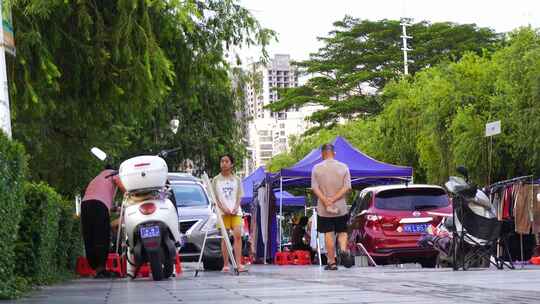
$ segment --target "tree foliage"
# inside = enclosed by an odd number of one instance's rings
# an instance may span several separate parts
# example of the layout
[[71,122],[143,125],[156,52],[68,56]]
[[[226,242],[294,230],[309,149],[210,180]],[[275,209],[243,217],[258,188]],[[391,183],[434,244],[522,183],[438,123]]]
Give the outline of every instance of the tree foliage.
[[[491,171],[491,182],[521,175],[540,175],[540,158],[536,152],[540,147],[540,139],[535,135],[540,133],[540,124],[538,118],[540,114],[540,33],[530,28],[523,28],[509,34],[505,46],[491,54],[466,53],[458,62],[445,62],[416,73],[413,77],[391,82],[384,87],[381,96],[387,100],[381,113],[368,119],[356,119],[328,130],[322,130],[297,143],[287,155],[280,155],[273,159],[270,166],[274,171],[292,164],[303,157],[310,149],[330,140],[337,135],[342,135],[367,154],[385,162],[411,166],[415,169],[415,181],[441,184],[454,174],[456,166],[461,165],[468,167],[474,180],[480,185],[488,183],[488,176]],[[493,137],[493,160],[491,166],[488,161],[488,152],[489,139],[485,137],[485,123],[497,120],[502,120],[502,134]]]
[[21,283],[16,277],[15,249],[18,238],[19,225],[25,204],[24,182],[28,171],[27,164],[27,156],[23,146],[19,143],[8,138],[3,131],[0,131],[0,203],[0,218],[4,226],[0,233],[0,253],[0,275],[3,279],[0,282],[0,299],[4,299],[14,297],[19,293]]
[[[17,57],[9,60],[10,93],[13,105],[14,137],[24,143],[30,154],[31,177],[36,180],[45,180],[63,193],[71,193],[80,189],[99,169],[99,165],[88,152],[92,146],[98,146],[107,151],[115,162],[136,154],[156,152],[160,148],[179,146],[184,148],[170,164],[173,168],[182,158],[192,158],[203,170],[214,169],[217,155],[226,151],[238,154],[238,130],[234,114],[239,109],[238,102],[239,98],[231,84],[230,69],[227,54],[234,47],[244,44],[265,46],[274,36],[272,31],[262,28],[249,12],[232,0],[170,1],[118,0],[68,1],[16,0],[12,4],[13,20],[17,38]],[[169,129],[169,121],[176,117],[181,121],[179,132],[174,136]]]
[[[334,23],[335,28],[328,36],[320,39],[325,45],[316,52],[310,55],[310,59],[297,63],[300,70],[307,74],[313,75],[306,84],[300,87],[280,90],[281,99],[268,107],[275,112],[312,103],[323,105],[326,108],[311,115],[310,120],[317,123],[322,127],[333,125],[342,118],[351,119],[379,113],[384,107],[384,100],[377,93],[385,84],[402,76],[403,64],[401,31],[400,21],[394,20],[368,21],[350,17],[346,17],[341,21]],[[408,29],[408,34],[414,38],[410,41],[413,50],[409,54],[409,72],[414,75],[418,71],[447,60],[457,61],[467,52],[474,52],[480,54],[484,51],[493,51],[499,41],[499,36],[490,29],[480,28],[473,24],[433,23],[425,22],[413,23]]]

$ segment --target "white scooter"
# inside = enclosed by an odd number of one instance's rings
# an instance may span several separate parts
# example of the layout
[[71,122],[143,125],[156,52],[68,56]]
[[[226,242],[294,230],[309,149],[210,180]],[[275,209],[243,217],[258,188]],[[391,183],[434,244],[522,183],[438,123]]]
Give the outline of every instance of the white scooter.
[[[157,156],[140,156],[129,159],[121,163],[118,173],[120,180],[126,191],[120,211],[121,226],[118,232],[117,241],[117,247],[120,242],[127,247],[127,274],[132,278],[136,277],[140,268],[147,261],[150,265],[153,280],[158,281],[170,277],[174,272],[177,250],[180,245],[181,236],[180,236],[178,216],[176,206],[169,200],[166,185],[168,170],[167,164],[163,158],[177,149],[162,152]],[[103,161],[106,157],[106,153],[94,147],[91,152]]]

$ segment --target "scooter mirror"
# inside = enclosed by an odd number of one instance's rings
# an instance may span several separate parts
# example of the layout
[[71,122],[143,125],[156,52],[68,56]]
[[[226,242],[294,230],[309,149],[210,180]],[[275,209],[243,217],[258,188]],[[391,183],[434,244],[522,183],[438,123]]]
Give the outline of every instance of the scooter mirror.
[[102,161],[103,161],[107,158],[107,154],[103,151],[100,149],[96,147],[94,147],[91,149],[91,153],[95,156]]

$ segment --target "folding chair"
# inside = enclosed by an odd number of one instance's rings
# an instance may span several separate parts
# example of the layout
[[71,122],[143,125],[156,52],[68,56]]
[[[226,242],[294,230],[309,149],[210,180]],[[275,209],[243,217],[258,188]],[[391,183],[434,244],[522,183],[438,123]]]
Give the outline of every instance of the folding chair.
[[[471,265],[484,259],[499,269],[503,269],[505,265],[510,269],[515,269],[511,259],[510,252],[506,242],[507,236],[503,232],[503,221],[500,221],[496,218],[487,218],[477,215],[467,204],[455,206],[457,215],[462,225],[462,230],[458,238],[454,238],[454,255],[454,262],[456,271],[461,266],[465,271]],[[496,254],[497,246],[501,246],[504,255],[506,255],[508,262],[502,257]]]

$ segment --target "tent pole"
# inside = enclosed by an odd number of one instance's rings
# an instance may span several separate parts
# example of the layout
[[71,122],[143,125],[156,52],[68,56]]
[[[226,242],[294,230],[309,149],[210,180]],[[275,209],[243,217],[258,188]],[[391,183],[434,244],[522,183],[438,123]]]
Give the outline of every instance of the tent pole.
[[[304,216],[307,216],[307,200],[305,200],[304,205]],[[305,190],[304,195],[305,198],[307,198],[307,190]]]
[[282,247],[283,241],[283,222],[282,224],[283,216],[283,179],[284,178],[280,177],[280,222],[280,251],[284,250],[283,249]]
[[319,266],[322,267],[322,260],[320,243],[320,239],[318,229],[318,218],[317,209],[314,209],[313,212],[314,221],[311,222],[313,226],[315,224],[316,228],[316,242],[317,252],[318,256]]
[[[264,250],[264,263],[266,266],[267,262],[267,257],[268,245],[267,247],[268,240],[268,226],[271,224],[268,224],[267,227],[266,231],[262,232],[267,234],[266,242],[265,240],[264,242],[264,238],[263,236]],[[270,188],[268,184],[266,184],[265,188],[266,195],[265,199],[265,203],[269,204],[269,188]],[[261,218],[262,220],[262,215]],[[266,181],[264,182],[266,183]],[[268,219],[268,216],[267,217]]]

